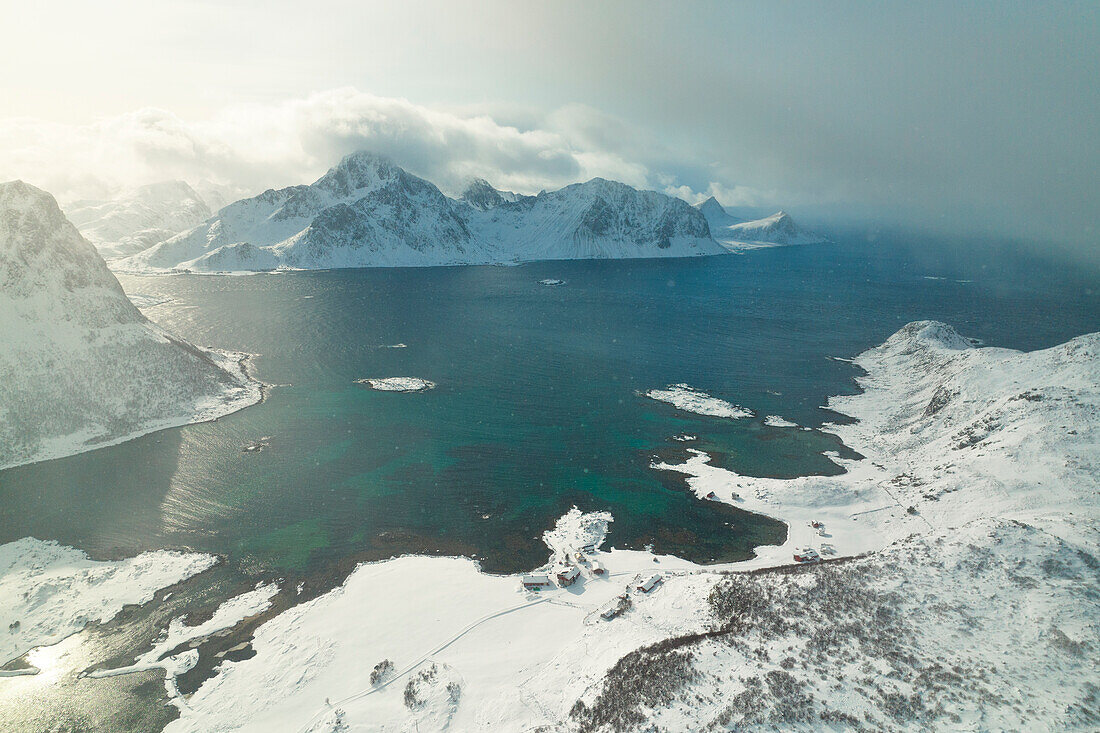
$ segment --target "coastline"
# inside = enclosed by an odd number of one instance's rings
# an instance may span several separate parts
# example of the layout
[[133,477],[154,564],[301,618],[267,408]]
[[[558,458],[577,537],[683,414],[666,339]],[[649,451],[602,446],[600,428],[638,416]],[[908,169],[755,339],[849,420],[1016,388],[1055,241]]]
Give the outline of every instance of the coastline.
[[[406,557],[358,566],[342,586],[270,620],[256,631],[253,660],[227,665],[187,700],[185,714],[167,730],[202,730],[214,724],[269,730],[336,730],[346,725],[418,727],[422,729],[488,727],[510,731],[567,720],[573,701],[593,697],[617,662],[636,649],[673,637],[706,632],[711,621],[706,598],[730,574],[769,573],[794,565],[792,554],[796,546],[832,544],[836,558],[880,558],[888,547],[945,532],[943,514],[952,515],[955,527],[1005,514],[983,500],[980,489],[1004,479],[1003,473],[987,477],[988,464],[980,461],[964,479],[979,487],[978,494],[949,491],[945,513],[893,485],[889,480],[925,463],[936,446],[919,443],[898,455],[882,444],[892,406],[905,394],[920,402],[936,389],[932,362],[949,372],[975,362],[974,373],[989,372],[991,364],[1022,364],[1047,357],[1000,349],[957,356],[953,341],[934,324],[911,324],[885,344],[856,359],[869,373],[858,380],[862,393],[829,399],[828,407],[856,418],[859,422],[824,427],[866,457],[861,460],[837,459],[848,471],[840,476],[760,480],[708,465],[709,456],[696,450],[684,464],[653,463],[654,469],[681,472],[700,498],[713,491],[719,500],[785,521],[790,531],[784,545],[759,547],[751,561],[705,566],[641,551],[608,550],[590,554],[608,573],[598,579],[582,568],[582,583],[539,594],[523,593],[517,576],[487,576],[472,561],[458,558]],[[366,678],[374,656],[394,661],[396,675],[374,686]],[[602,621],[598,612],[625,591],[634,605],[623,617]],[[241,704],[261,689],[278,691],[276,703],[259,708]],[[640,578],[657,571],[664,580],[648,593],[630,589]],[[909,369],[926,382],[919,390],[901,377]],[[424,705],[402,703],[401,686]],[[963,514],[951,495],[961,496],[972,511]],[[904,362],[898,370],[883,369],[891,358]],[[1074,342],[1046,352],[1073,351]],[[824,537],[808,524],[824,522]],[[1085,382],[1095,363],[1084,362]],[[1038,376],[1045,370],[1040,366],[1025,371]],[[961,477],[941,472],[954,485]],[[996,461],[1016,457],[997,452]],[[1084,495],[1078,499],[1095,516]],[[1040,418],[1036,430],[1050,428]]]
[[97,436],[82,432],[44,440],[33,458],[0,466],[0,471],[8,469],[71,456],[123,443],[164,430],[194,424],[213,421],[263,401],[270,386],[256,379],[251,372],[251,360],[257,355],[248,353],[189,346],[209,358],[236,381],[236,385],[227,387],[219,395],[198,397],[189,412],[166,418],[146,421],[127,434],[104,440],[97,440]]
[[[792,567],[795,547],[833,545],[835,556],[878,568],[900,553],[926,552],[959,534],[973,547],[992,541],[1026,548],[1023,520],[1042,524],[1042,534],[1070,539],[1095,552],[1096,541],[1087,524],[1098,519],[1086,451],[1100,422],[1095,333],[1040,352],[976,349],[943,324],[914,323],[854,360],[867,374],[856,379],[860,394],[830,398],[826,406],[856,421],[822,426],[866,458],[855,460],[831,456],[847,471],[840,475],[776,479],[747,477],[709,464],[709,455],[694,449],[683,464],[653,461],[652,469],[683,474],[694,493],[783,521],[789,529],[783,545],[759,546],[749,561],[701,566],[675,557],[613,548],[588,552],[578,584],[532,593],[520,589],[520,576],[484,574],[474,559],[413,555],[359,564],[340,586],[274,616],[255,629],[250,660],[226,662],[188,698],[173,694],[173,673],[164,682],[181,714],[166,730],[242,729],[335,731],[353,727],[445,728],[521,730],[568,720],[578,701],[598,706],[608,683],[632,654],[667,641],[716,633],[708,599],[732,577],[749,577],[781,589],[788,570],[807,578],[850,563]],[[551,568],[564,548],[593,543],[570,529],[548,543]],[[994,412],[999,427],[971,442],[959,438]],[[674,726],[701,720],[681,707],[652,714],[670,716]],[[625,592],[631,608],[610,620],[599,615]],[[369,679],[370,667],[387,659],[393,668],[376,684]],[[634,587],[655,571],[663,579],[647,593]],[[1047,394],[1065,384],[1078,391],[1073,400]],[[168,660],[154,665],[177,671],[194,662]],[[724,668],[700,664],[704,677],[718,679]],[[568,527],[591,515],[569,513],[558,522]],[[1063,620],[1071,639],[1089,633]],[[240,596],[223,602],[222,609],[241,605]],[[102,677],[135,670],[100,671]],[[809,524],[823,522],[824,536]],[[719,644],[714,656],[731,653]]]

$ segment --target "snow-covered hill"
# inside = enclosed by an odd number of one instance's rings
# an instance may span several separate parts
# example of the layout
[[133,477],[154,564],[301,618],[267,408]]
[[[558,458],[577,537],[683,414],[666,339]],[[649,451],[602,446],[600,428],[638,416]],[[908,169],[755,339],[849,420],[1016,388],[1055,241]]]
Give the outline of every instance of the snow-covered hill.
[[780,245],[812,244],[824,242],[825,238],[800,228],[789,215],[782,211],[761,219],[744,221],[729,214],[713,196],[695,207],[706,217],[713,237],[730,251],[737,251],[754,247]]
[[195,226],[208,218],[212,212],[206,202],[184,181],[166,181],[135,188],[109,200],[97,201],[84,200],[74,202],[64,207],[66,216],[106,259],[131,255]]
[[284,267],[308,269],[350,267],[480,264],[552,259],[684,256],[725,253],[711,237],[704,217],[681,200],[599,179],[531,197],[497,191],[483,181],[475,181],[459,200],[449,199],[429,182],[412,175],[382,157],[362,152],[347,156],[314,184],[274,190],[231,204],[200,225],[114,265],[121,270],[139,271],[184,269],[193,271],[268,270]]
[[99,254],[64,216],[51,195],[20,181],[0,184],[0,345],[0,468],[65,455],[124,440],[160,428],[217,417],[259,400],[260,386],[245,375],[241,363],[245,355],[205,351],[175,338],[149,322],[131,303]]

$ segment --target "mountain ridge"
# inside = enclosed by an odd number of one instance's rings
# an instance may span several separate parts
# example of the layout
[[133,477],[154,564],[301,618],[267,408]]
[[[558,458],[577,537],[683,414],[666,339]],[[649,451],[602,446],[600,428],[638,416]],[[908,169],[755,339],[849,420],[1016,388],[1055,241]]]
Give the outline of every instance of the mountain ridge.
[[679,199],[599,178],[530,197],[499,191],[483,180],[474,180],[458,199],[447,198],[435,185],[404,170],[383,156],[362,151],[350,154],[312,184],[273,189],[228,205],[198,226],[114,264],[118,270],[142,271],[183,269],[196,271],[302,269],[371,266],[407,266],[505,263],[544,259],[656,257],[724,254],[724,250],[713,240],[704,216]]

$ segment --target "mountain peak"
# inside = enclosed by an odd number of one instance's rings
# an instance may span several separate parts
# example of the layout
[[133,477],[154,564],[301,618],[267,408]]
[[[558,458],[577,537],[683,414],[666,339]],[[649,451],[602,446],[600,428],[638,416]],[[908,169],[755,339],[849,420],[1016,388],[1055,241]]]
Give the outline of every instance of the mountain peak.
[[8,209],[21,208],[25,206],[34,204],[57,207],[56,201],[51,194],[19,179],[0,183],[0,205]]
[[483,178],[473,178],[466,186],[459,198],[474,208],[483,211],[491,209],[503,204],[517,201],[524,197],[512,192],[498,190]]
[[909,322],[886,341],[880,348],[885,349],[900,345],[911,346],[916,344],[929,345],[955,350],[968,350],[974,348],[973,343],[959,334],[954,327],[942,322],[931,320]]
[[22,181],[18,180],[0,184],[0,290],[7,296],[24,297],[43,287],[55,288],[53,292],[71,292],[89,285],[96,285],[112,292],[115,312],[130,320],[139,317],[100,257],[63,213],[52,194]]
[[370,151],[361,150],[346,155],[322,177],[316,181],[314,185],[338,195],[345,196],[358,189],[371,188],[382,182],[392,179],[405,172],[386,157]]
[[741,220],[729,214],[713,195],[702,202],[694,206],[706,219],[713,233],[721,231],[730,226],[739,223]]
[[12,239],[21,239],[33,232],[53,231],[60,229],[71,229],[71,235],[80,236],[65,217],[53,196],[47,192],[21,180],[0,183],[0,221],[3,225],[0,229],[0,238],[8,238],[5,233]]
[[378,168],[387,165],[392,165],[392,161],[385,155],[369,150],[358,150],[344,156],[334,167],[338,169],[349,169],[365,167]]
[[461,200],[480,210],[484,211],[495,207],[506,201],[499,191],[482,178],[474,178],[467,185],[460,196]]

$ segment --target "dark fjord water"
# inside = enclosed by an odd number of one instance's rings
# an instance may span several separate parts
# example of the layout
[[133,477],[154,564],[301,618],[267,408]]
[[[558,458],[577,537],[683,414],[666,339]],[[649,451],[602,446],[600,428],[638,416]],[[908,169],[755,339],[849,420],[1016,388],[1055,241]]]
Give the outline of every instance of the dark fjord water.
[[[98,557],[130,555],[152,547],[186,547],[223,553],[245,573],[306,574],[347,561],[420,551],[477,556],[489,571],[516,571],[541,564],[546,554],[539,535],[572,505],[615,515],[608,545],[655,548],[699,561],[743,559],[754,545],[783,538],[781,524],[694,498],[673,478],[648,468],[653,456],[683,453],[670,436],[690,432],[726,466],[755,475],[787,476],[838,471],[820,452],[839,448],[826,433],[762,426],[762,416],[773,413],[811,427],[836,417],[818,408],[828,395],[853,392],[855,367],[828,357],[849,357],[883,340],[910,319],[938,318],[989,344],[1028,349],[1049,346],[1100,326],[1097,294],[1059,272],[993,260],[924,266],[914,251],[859,243],[756,251],[742,256],[664,261],[562,262],[521,266],[339,271],[234,277],[121,278],[128,291],[171,297],[149,315],[194,343],[256,353],[255,373],[273,387],[263,403],[212,423],[189,426],[73,457],[0,472],[0,543],[29,535],[74,545]],[[678,381],[757,411],[761,419],[736,421],[690,415],[640,394]],[[360,377],[417,376],[437,382],[436,390],[415,394],[374,392],[353,382]],[[271,441],[261,453],[244,453],[241,447],[266,435]],[[564,278],[562,288],[539,285],[541,278]]]

